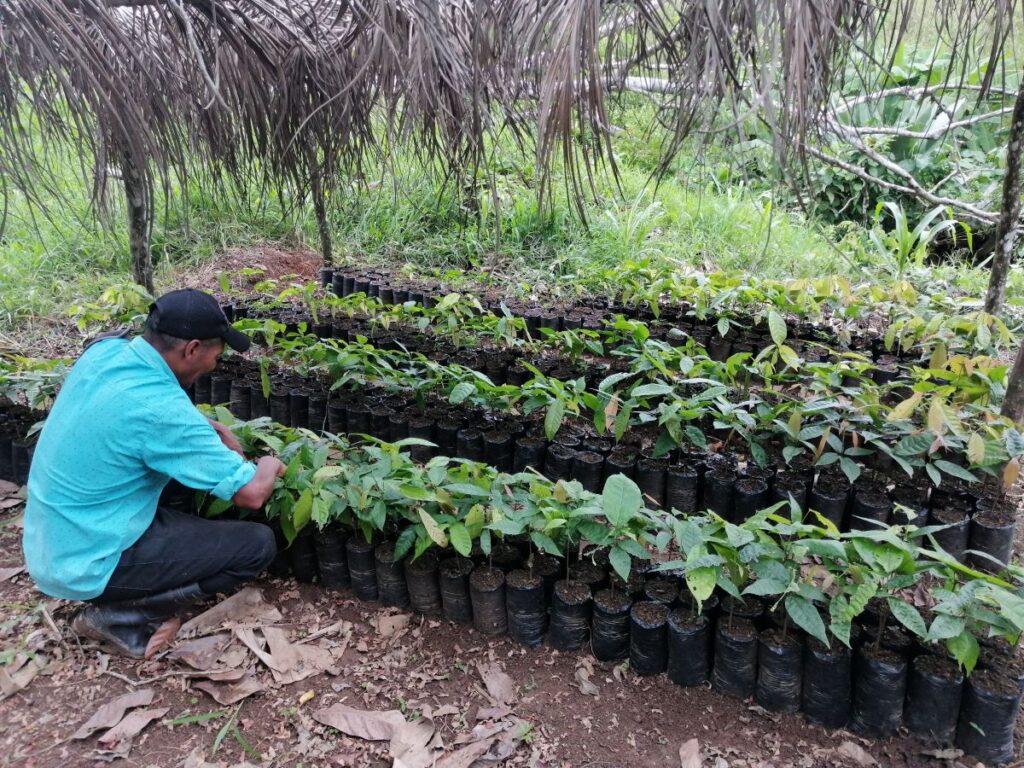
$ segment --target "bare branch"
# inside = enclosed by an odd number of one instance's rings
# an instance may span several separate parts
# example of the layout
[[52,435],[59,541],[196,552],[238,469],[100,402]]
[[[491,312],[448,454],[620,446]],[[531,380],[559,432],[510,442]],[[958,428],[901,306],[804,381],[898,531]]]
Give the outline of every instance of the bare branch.
[[[961,200],[935,195],[925,189],[911,176],[911,186],[902,185],[874,176],[859,166],[841,159],[810,145],[804,145],[803,149],[807,154],[828,164],[846,171],[865,181],[883,188],[912,196],[934,205],[943,205],[967,214],[969,218],[989,224],[996,223],[1000,215],[996,212],[986,211]],[[882,157],[876,154],[875,158]]]
[[1007,107],[1002,109],[989,112],[958,120],[928,131],[913,131],[890,126],[868,126],[864,127],[848,126],[843,127],[861,136],[872,135],[891,135],[896,137],[930,141],[942,138],[952,131],[1012,114],[1014,107]]

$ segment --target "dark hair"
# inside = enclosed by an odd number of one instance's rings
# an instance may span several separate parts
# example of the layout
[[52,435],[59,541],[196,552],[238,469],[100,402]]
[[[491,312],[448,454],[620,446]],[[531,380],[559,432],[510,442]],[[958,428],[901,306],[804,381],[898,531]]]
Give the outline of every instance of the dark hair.
[[[151,314],[147,319],[146,327],[144,333],[144,338],[156,349],[161,352],[167,352],[172,351],[183,345],[188,343],[190,339],[181,338],[157,331],[152,326],[155,324],[154,315]],[[218,338],[199,340],[202,345],[207,346],[217,343],[222,343],[222,339]]]

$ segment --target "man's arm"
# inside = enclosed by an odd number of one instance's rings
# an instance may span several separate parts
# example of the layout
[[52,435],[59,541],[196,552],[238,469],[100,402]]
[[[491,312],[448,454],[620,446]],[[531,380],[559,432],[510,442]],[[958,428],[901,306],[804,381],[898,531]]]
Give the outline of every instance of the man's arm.
[[232,498],[232,503],[241,508],[253,510],[262,507],[272,493],[276,478],[284,474],[286,467],[280,460],[272,456],[264,456],[257,463],[256,473],[250,481],[240,489]]
[[241,445],[233,433],[230,428],[212,419],[208,419],[211,425],[217,433],[223,443],[226,447],[240,455],[243,459],[246,458]]

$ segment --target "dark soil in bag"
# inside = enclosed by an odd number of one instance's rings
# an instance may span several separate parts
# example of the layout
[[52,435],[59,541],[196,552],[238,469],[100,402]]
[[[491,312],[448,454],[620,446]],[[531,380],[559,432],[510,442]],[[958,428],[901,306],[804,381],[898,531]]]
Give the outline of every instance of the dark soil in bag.
[[1000,564],[1008,563],[1013,550],[1013,542],[1016,524],[1016,518],[1013,511],[1003,506],[990,509],[980,509],[971,520],[970,531],[969,549],[982,553],[988,557],[971,554],[967,556],[967,563],[974,568],[990,572],[1000,570],[1000,567],[992,558]]
[[679,586],[674,580],[661,578],[654,578],[647,581],[644,588],[644,596],[646,600],[660,603],[670,608],[675,605],[679,597]]
[[791,713],[798,711],[801,701],[803,666],[803,645],[793,633],[785,633],[781,630],[771,629],[762,632],[759,638],[758,653],[758,674],[755,695],[756,702],[769,711]]
[[943,550],[960,561],[964,560],[965,552],[969,545],[970,525],[969,515],[961,509],[947,507],[940,509],[933,509],[929,516],[929,525],[935,525],[950,526],[933,534],[936,541]]
[[644,601],[633,605],[630,614],[630,668],[641,676],[652,676],[666,671],[668,654],[667,643],[667,628],[666,624],[669,610],[665,604],[651,601]]
[[547,444],[544,439],[524,437],[517,440],[515,444],[513,456],[513,472],[524,472],[529,466],[541,472],[544,466]]
[[335,524],[317,532],[314,537],[315,547],[319,573],[322,585],[328,589],[349,589],[351,586],[345,546],[348,535],[347,531]]
[[[835,525],[838,529],[843,529],[849,495],[849,490],[848,486],[835,482],[819,480],[809,495],[808,504],[809,510],[817,511]],[[812,516],[811,522],[818,523],[817,519]]]
[[308,526],[296,535],[289,549],[291,567],[296,579],[303,583],[311,583],[315,581],[318,575],[316,554],[313,528]]
[[531,556],[529,564],[529,570],[541,577],[544,583],[545,595],[545,602],[550,605],[555,583],[559,580],[563,565],[559,559],[551,555],[534,552]]
[[584,489],[598,494],[602,487],[602,475],[604,463],[604,458],[601,454],[587,450],[576,452],[573,462],[572,472],[573,478],[580,482]]
[[703,503],[705,507],[727,520],[732,520],[733,510],[733,489],[736,478],[735,470],[730,467],[722,465],[708,471],[704,476]]
[[742,699],[746,699],[754,695],[757,679],[758,632],[756,628],[749,620],[734,618],[730,621],[724,614],[718,621],[714,638],[714,661],[711,679],[713,689],[720,693]]
[[403,564],[394,559],[395,546],[393,542],[383,542],[375,550],[375,562],[378,597],[383,605],[401,608],[408,608],[410,604]]
[[438,557],[435,552],[427,551],[417,558],[405,561],[404,568],[407,588],[410,604],[413,611],[425,615],[440,615],[442,610],[442,603],[438,580]]
[[628,657],[630,648],[630,612],[633,602],[631,596],[619,590],[604,589],[596,593],[593,601],[591,647],[595,657],[601,661],[618,661]]
[[358,599],[365,601],[377,601],[378,595],[377,574],[374,553],[375,543],[367,541],[362,535],[356,534],[349,538],[346,544],[346,548],[351,584],[353,592]]
[[606,569],[593,562],[587,560],[583,560],[570,568],[570,578],[574,581],[587,584],[592,594],[607,585],[608,573]]
[[472,560],[459,556],[446,559],[441,562],[438,569],[439,588],[442,601],[442,609],[445,617],[452,621],[462,623],[469,623],[473,621],[472,606],[469,591],[469,577],[474,567]]
[[884,490],[871,488],[862,489],[858,487],[855,491],[850,516],[849,529],[854,530],[865,530],[872,531],[881,529],[878,524],[888,525],[892,515],[892,503]]
[[482,633],[490,635],[506,634],[508,621],[505,597],[505,578],[503,572],[497,568],[476,567],[468,579],[472,604],[474,627]]
[[666,472],[666,491],[665,506],[670,510],[674,509],[684,514],[690,514],[696,512],[699,499],[699,484],[700,476],[698,471],[695,467],[687,466],[671,466]]
[[644,497],[645,505],[656,510],[665,505],[666,471],[667,464],[663,460],[649,459],[642,459],[637,463],[636,476],[636,482]]
[[508,623],[508,633],[513,640],[529,647],[537,647],[542,644],[547,623],[547,605],[545,599],[543,579],[538,575],[525,570],[514,570],[506,576],[505,593]]
[[883,648],[866,645],[859,648],[855,656],[853,687],[852,725],[858,732],[877,738],[883,738],[895,735],[902,724],[903,706],[906,690],[908,665],[905,659],[897,654]]
[[922,654],[912,661],[909,673],[904,715],[907,727],[912,733],[943,745],[951,744],[955,737],[964,681],[964,677],[955,661],[930,654]]
[[829,728],[839,728],[845,726],[849,719],[852,700],[852,659],[849,649],[833,638],[829,647],[812,637],[805,642],[803,681],[801,708],[809,722]]
[[731,596],[726,596],[721,602],[720,615],[723,620],[728,622],[732,619],[745,619],[750,621],[756,626],[760,626],[765,616],[765,603],[755,596],[748,596],[741,600]]
[[616,474],[621,474],[632,479],[636,471],[636,454],[629,450],[615,448],[605,460],[603,476],[603,480],[607,480],[607,478]]
[[559,580],[556,584],[553,592],[548,639],[551,646],[560,651],[568,651],[577,650],[585,645],[588,639],[592,608],[591,590],[587,585],[581,582],[569,580]]
[[757,512],[769,505],[769,490],[767,482],[763,479],[750,477],[743,477],[736,480],[733,489],[733,521],[739,524],[751,517]]
[[669,614],[667,625],[668,635],[668,651],[667,670],[669,679],[677,685],[688,686],[696,686],[701,685],[708,680],[710,672],[712,641],[711,625],[705,615],[693,615],[692,611],[686,608],[679,608]]
[[522,556],[520,551],[517,547],[503,543],[492,546],[490,557],[490,565],[506,574],[518,568],[522,565]]
[[964,689],[955,741],[957,747],[990,765],[1007,763],[1014,758],[1014,726],[1020,705],[1021,693],[1019,682],[1004,676],[995,671],[978,670],[968,678]]

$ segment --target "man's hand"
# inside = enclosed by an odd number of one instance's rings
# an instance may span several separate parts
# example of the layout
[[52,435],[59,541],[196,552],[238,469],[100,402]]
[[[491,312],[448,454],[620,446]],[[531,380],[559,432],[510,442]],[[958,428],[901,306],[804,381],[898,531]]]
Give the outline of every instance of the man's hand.
[[228,427],[216,421],[209,419],[210,423],[219,436],[224,445],[231,450],[237,453],[244,459],[246,458],[241,446],[237,439]]

